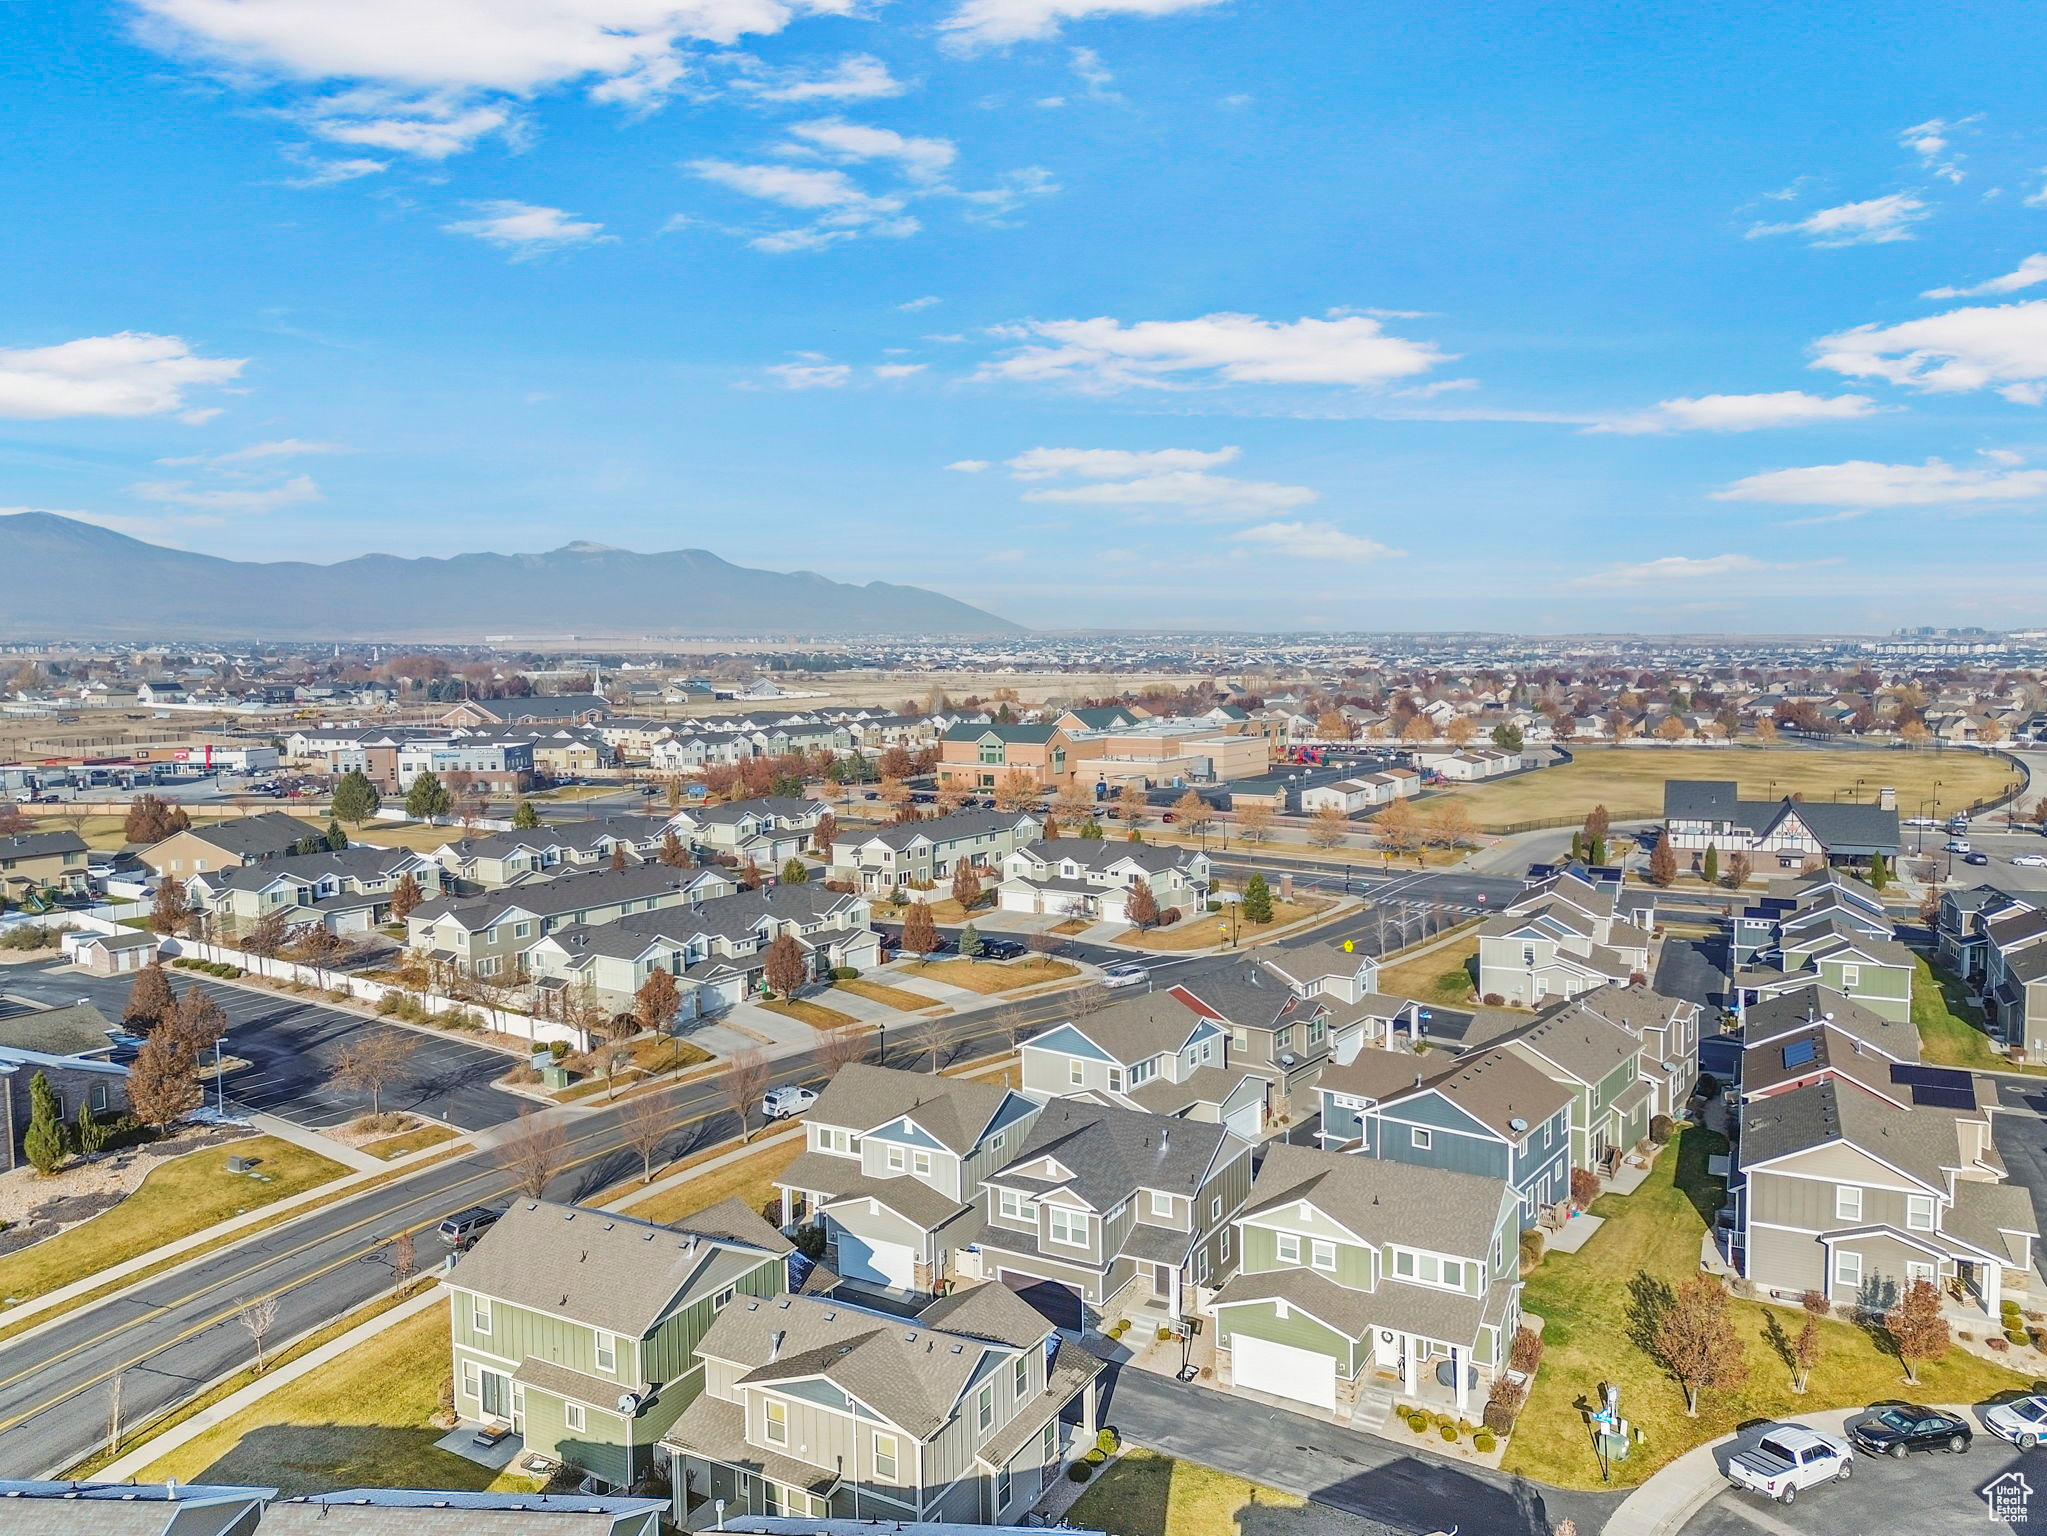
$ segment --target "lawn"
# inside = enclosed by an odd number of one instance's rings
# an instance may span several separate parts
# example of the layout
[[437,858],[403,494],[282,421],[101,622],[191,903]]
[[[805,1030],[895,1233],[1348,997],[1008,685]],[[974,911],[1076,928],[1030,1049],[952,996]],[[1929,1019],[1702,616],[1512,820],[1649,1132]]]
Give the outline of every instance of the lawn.
[[1413,998],[1423,1002],[1453,1006],[1470,1006],[1474,1001],[1478,937],[1475,929],[1439,947],[1387,966],[1379,974],[1378,990],[1391,996]]
[[[1730,1432],[1743,1422],[1863,1404],[1906,1394],[1899,1365],[1870,1331],[1840,1320],[1824,1323],[1821,1360],[1803,1397],[1790,1392],[1789,1345],[1804,1321],[1800,1311],[1740,1299],[1731,1304],[1748,1363],[1748,1380],[1734,1391],[1702,1393],[1698,1417],[1687,1417],[1679,1388],[1637,1342],[1635,1323],[1662,1293],[1695,1272],[1709,1212],[1722,1202],[1722,1182],[1705,1174],[1708,1158],[1727,1151],[1724,1137],[1693,1127],[1662,1153],[1644,1185],[1631,1197],[1603,1196],[1592,1209],[1607,1220],[1578,1255],[1551,1254],[1530,1274],[1523,1294],[1523,1310],[1544,1317],[1546,1351],[1535,1385],[1506,1453],[1503,1470],[1570,1487],[1592,1489],[1601,1486],[1582,1404],[1595,1400],[1601,1381],[1620,1386],[1622,1413],[1647,1434],[1644,1446],[1614,1470],[1616,1484],[1633,1484],[1695,1445]],[[1911,1398],[1934,1403],[1974,1403],[2030,1383],[1957,1349],[1937,1364],[1922,1367]]]
[[627,1192],[609,1203],[639,1219],[668,1224],[736,1195],[756,1212],[777,1196],[773,1181],[804,1148],[803,1137],[797,1137],[764,1149],[642,1200]]
[[1964,988],[1944,969],[1935,969],[1924,955],[1914,955],[1911,1019],[1919,1034],[1923,1060],[1929,1064],[1993,1071],[2047,1071],[2047,1068],[2019,1066],[2001,1055],[1990,1041],[1981,1010],[1967,999]]
[[465,835],[461,827],[413,822],[372,821],[357,829],[351,829],[350,834],[355,840],[380,846],[402,847],[426,854]]
[[[259,1136],[163,1160],[135,1192],[111,1210],[0,1260],[0,1295],[17,1302],[45,1294],[246,1211],[257,1209],[335,1179],[347,1172],[341,1165],[285,1141]],[[258,1171],[270,1177],[269,1183],[225,1172],[229,1157],[259,1158]],[[51,1183],[51,1194],[61,1193],[61,1179]]]
[[1076,1528],[1114,1531],[1125,1536],[1310,1536],[1358,1530],[1358,1519],[1291,1494],[1260,1486],[1220,1471],[1134,1447],[1107,1467],[1071,1508],[1066,1519]]
[[450,1368],[449,1314],[445,1306],[433,1306],[354,1348],[326,1366],[292,1382],[162,1457],[138,1477],[156,1483],[172,1477],[187,1481],[279,1487],[284,1496],[361,1486],[480,1491],[489,1488],[534,1491],[540,1484],[510,1471],[501,1475],[433,1445],[444,1432],[429,1425]]
[[859,1022],[852,1016],[808,1000],[777,999],[761,1002],[759,1006],[820,1029],[834,1029],[853,1025]]
[[931,997],[862,978],[836,981],[833,988],[902,1011],[914,1012],[938,1006]]
[[1044,957],[1028,957],[1011,962],[956,960],[916,965],[915,974],[984,995],[989,995],[1068,979],[1078,974],[1077,968],[1068,963]]
[[1665,779],[1736,779],[1744,798],[1763,799],[1801,793],[1810,800],[1830,800],[1836,791],[1873,801],[1878,787],[1897,789],[1901,815],[1915,814],[1940,780],[1938,814],[2002,793],[2011,781],[2011,771],[2001,759],[1970,750],[1853,750],[1778,746],[1751,748],[1577,748],[1574,762],[1461,791],[1475,818],[1488,830],[1519,822],[1580,817],[1603,803],[1616,821],[1660,817]]
[[365,1143],[359,1150],[380,1159],[389,1160],[454,1139],[459,1133],[448,1125],[426,1125],[411,1131]]
[[1272,901],[1273,919],[1269,924],[1253,924],[1239,915],[1233,920],[1229,912],[1191,914],[1175,925],[1140,932],[1131,928],[1115,936],[1115,942],[1146,950],[1172,952],[1203,949],[1229,944],[1233,932],[1238,945],[1254,942],[1265,935],[1307,920],[1331,906],[1327,901],[1288,902],[1275,896]]

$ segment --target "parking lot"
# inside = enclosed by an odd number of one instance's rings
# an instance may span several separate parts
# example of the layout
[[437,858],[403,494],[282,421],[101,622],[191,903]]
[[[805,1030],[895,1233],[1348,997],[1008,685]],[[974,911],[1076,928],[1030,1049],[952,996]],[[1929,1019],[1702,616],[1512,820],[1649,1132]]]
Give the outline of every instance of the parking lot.
[[[488,1086],[514,1062],[505,1053],[455,1038],[411,1030],[287,996],[216,984],[172,971],[174,988],[201,985],[219,1003],[231,1021],[225,1053],[246,1059],[251,1065],[228,1076],[228,1102],[253,1112],[270,1113],[316,1129],[337,1125],[369,1110],[368,1095],[335,1087],[330,1081],[336,1052],[366,1031],[400,1033],[415,1046],[403,1082],[383,1094],[383,1109],[420,1112],[472,1131],[515,1118],[523,1100]],[[131,986],[131,978],[101,978],[46,966],[0,969],[0,994],[47,1006],[89,998],[112,1022],[118,1022]]]

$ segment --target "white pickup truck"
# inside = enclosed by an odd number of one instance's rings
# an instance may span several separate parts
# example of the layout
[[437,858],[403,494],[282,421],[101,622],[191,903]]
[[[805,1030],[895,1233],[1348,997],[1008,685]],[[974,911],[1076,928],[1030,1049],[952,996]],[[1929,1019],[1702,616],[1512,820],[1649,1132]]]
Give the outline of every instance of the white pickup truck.
[[1853,1470],[1853,1454],[1846,1444],[1799,1425],[1784,1425],[1768,1431],[1753,1449],[1735,1455],[1725,1473],[1732,1487],[1764,1495],[1786,1505],[1793,1503],[1799,1491],[1824,1483],[1849,1479]]

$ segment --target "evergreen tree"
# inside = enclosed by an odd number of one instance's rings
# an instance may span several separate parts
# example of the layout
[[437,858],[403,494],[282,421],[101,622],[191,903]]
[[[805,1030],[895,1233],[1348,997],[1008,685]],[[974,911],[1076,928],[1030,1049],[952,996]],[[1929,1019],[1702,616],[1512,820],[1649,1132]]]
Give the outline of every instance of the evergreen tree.
[[1882,893],[1890,882],[1890,874],[1886,860],[1880,852],[1872,856],[1868,874],[1869,883],[1877,892]]
[[1717,884],[1719,877],[1719,857],[1716,845],[1709,844],[1703,855],[1702,866],[1703,879],[1709,884]]
[[978,957],[982,947],[982,941],[978,931],[972,923],[967,923],[960,931],[957,941],[958,952],[962,957],[970,959]]
[[325,849],[335,852],[345,851],[350,843],[338,820],[331,819],[324,838]]
[[102,1151],[110,1140],[113,1132],[111,1126],[99,1120],[88,1103],[81,1106],[76,1119],[74,1132],[77,1146],[81,1154],[90,1157]]
[[524,831],[539,827],[541,819],[535,807],[527,800],[522,798],[518,804],[513,817],[513,826]]
[[1099,821],[1091,817],[1079,826],[1077,836],[1084,840],[1104,840],[1104,829]]
[[782,866],[779,877],[780,883],[787,885],[799,885],[808,883],[811,877],[808,867],[801,858],[792,857]]
[[1574,862],[1582,861],[1586,858],[1585,839],[1582,830],[1572,832],[1569,858]]
[[361,770],[351,770],[336,783],[329,811],[334,819],[359,827],[374,817],[381,805],[381,797],[375,786]]
[[1519,728],[1509,723],[1504,722],[1492,728],[1491,739],[1494,745],[1505,751],[1518,753],[1522,750],[1524,743],[1523,733]]
[[62,1163],[66,1150],[66,1141],[55,1092],[44,1073],[39,1070],[30,1081],[31,1112],[24,1140],[24,1154],[39,1174],[50,1175]]
[[452,804],[452,797],[438,776],[430,772],[423,772],[415,778],[405,797],[405,808],[408,816],[416,821],[432,821],[447,814]]
[[1262,872],[1254,872],[1244,886],[1241,905],[1242,915],[1246,921],[1263,924],[1272,922],[1274,914],[1273,900],[1269,885]]

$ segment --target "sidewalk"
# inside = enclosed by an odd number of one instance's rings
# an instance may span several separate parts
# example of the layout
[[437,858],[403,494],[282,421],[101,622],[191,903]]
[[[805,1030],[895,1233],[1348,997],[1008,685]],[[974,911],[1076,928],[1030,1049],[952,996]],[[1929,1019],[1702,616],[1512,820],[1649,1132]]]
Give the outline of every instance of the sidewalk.
[[258,1131],[310,1151],[362,1173],[385,1171],[392,1164],[362,1150],[276,1115],[252,1112],[247,1118]]

